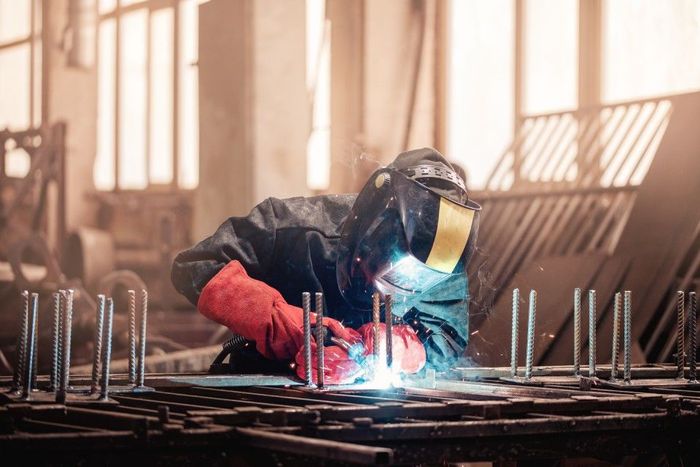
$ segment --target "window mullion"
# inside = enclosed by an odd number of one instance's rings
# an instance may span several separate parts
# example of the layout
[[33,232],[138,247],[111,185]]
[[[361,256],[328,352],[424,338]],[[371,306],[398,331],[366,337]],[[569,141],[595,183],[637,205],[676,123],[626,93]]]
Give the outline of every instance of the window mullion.
[[149,8],[146,26],[146,63],[145,67],[146,79],[146,99],[145,106],[146,134],[144,139],[145,143],[145,149],[146,159],[145,163],[146,177],[146,188],[151,186],[151,113],[151,94],[152,90],[151,85],[152,78],[151,67],[152,35],[151,28],[152,14],[153,8]]
[[179,185],[179,165],[180,153],[179,140],[178,136],[180,107],[179,103],[180,89],[179,65],[180,55],[180,11],[181,5],[177,0],[173,6],[174,17],[173,15],[173,105],[172,107],[173,111],[172,152],[172,175],[171,188],[176,190]]
[[118,9],[115,18],[115,32],[116,36],[115,41],[115,90],[114,143],[114,163],[115,191],[120,191],[120,142],[119,144],[120,136],[120,95],[121,81],[120,77],[121,73],[121,61],[120,57],[121,53],[121,15]]

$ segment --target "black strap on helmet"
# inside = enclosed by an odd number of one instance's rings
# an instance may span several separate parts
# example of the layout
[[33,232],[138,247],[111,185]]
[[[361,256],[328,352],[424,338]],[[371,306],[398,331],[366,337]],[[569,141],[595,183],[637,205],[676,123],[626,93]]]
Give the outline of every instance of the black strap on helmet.
[[429,178],[443,180],[451,183],[455,185],[463,191],[465,195],[468,195],[465,183],[459,175],[451,169],[447,167],[431,165],[418,165],[399,170],[404,174],[411,179],[417,180]]

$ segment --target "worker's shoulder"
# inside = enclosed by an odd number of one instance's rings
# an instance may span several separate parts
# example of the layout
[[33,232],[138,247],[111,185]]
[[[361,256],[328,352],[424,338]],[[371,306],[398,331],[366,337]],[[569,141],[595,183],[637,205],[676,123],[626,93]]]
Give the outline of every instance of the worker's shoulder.
[[322,195],[311,197],[295,197],[282,199],[270,197],[265,201],[274,214],[279,228],[307,228],[324,231],[331,234],[342,224],[349,213],[356,198],[356,194],[343,194]]

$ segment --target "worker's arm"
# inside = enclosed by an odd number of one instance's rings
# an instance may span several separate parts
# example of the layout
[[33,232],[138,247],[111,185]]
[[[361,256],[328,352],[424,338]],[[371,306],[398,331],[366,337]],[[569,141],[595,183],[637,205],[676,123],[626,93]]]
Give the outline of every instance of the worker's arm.
[[202,291],[209,281],[231,261],[239,261],[247,273],[256,278],[264,278],[272,258],[278,220],[273,205],[274,199],[267,199],[253,208],[247,217],[231,217],[220,226],[215,233],[188,250],[182,252],[175,258],[171,273],[171,278],[176,290],[186,296],[190,302],[196,305]]

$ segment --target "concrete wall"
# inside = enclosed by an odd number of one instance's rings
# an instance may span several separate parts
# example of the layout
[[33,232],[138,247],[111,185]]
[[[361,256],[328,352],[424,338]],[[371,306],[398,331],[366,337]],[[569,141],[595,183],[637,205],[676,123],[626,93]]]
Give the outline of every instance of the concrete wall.
[[301,0],[276,1],[272,0],[213,0],[200,6],[200,184],[195,197],[195,239],[209,234],[230,215],[244,215],[257,203],[270,196],[285,197],[309,194],[306,185],[306,143],[310,128],[309,103],[305,85],[305,2]]
[[68,231],[82,225],[94,225],[96,204],[87,202],[87,195],[94,191],[93,178],[93,167],[96,151],[97,89],[97,78],[96,67],[85,69],[66,66],[66,54],[60,47],[63,32],[67,22],[68,0],[43,0],[44,31],[43,54],[47,94],[44,98],[45,120],[50,123],[61,120],[67,123],[66,153],[67,203],[66,211]]

